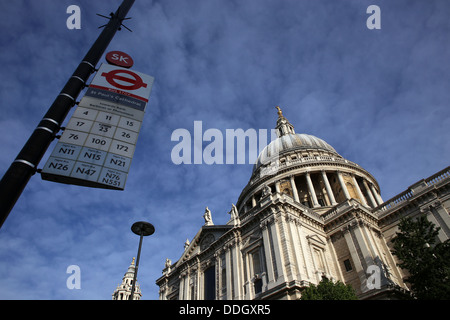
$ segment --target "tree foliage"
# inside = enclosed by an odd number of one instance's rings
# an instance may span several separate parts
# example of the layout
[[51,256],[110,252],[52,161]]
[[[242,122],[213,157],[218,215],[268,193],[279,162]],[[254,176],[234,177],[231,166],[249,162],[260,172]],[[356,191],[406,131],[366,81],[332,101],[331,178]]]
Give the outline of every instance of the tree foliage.
[[421,216],[415,220],[410,218],[402,219],[399,225],[399,231],[393,239],[393,249],[392,253],[397,256],[400,261],[397,266],[408,271],[410,275],[404,279],[410,284],[413,295],[418,299],[450,299],[450,240],[438,244],[437,237],[440,229],[427,220],[425,216]]
[[342,282],[338,281],[334,283],[326,278],[323,279],[317,286],[313,284],[303,290],[302,293],[301,300],[358,300],[354,289],[350,285],[346,285]]

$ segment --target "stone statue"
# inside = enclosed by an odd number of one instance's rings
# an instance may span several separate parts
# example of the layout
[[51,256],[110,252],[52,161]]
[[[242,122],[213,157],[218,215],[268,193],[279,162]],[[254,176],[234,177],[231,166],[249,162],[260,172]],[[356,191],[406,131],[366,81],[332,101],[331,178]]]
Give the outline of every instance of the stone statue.
[[205,212],[203,216],[203,217],[205,221],[205,226],[207,226],[214,225],[213,220],[212,222],[211,211],[207,208],[209,207],[206,207]]
[[166,275],[170,273],[171,272],[171,268],[172,262],[170,259],[166,258],[165,267],[164,271],[163,269],[163,274],[167,274]]
[[233,204],[232,203],[232,207],[231,210],[227,213],[230,214],[230,219],[232,220],[238,218],[238,212],[237,207]]
[[232,207],[228,214],[230,214],[230,219],[228,223],[227,224],[235,225],[235,226],[240,224],[240,222],[238,210],[236,206],[232,203]]
[[189,239],[186,239],[185,243],[184,244],[184,250],[186,250],[189,246],[190,244]]
[[262,191],[262,197],[272,194],[271,188],[267,185],[265,185]]

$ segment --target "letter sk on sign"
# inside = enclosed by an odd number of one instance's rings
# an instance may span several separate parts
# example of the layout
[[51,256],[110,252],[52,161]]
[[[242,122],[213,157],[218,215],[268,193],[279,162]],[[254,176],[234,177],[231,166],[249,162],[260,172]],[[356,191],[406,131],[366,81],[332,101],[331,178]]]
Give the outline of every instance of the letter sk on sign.
[[106,54],[106,59],[108,63],[114,65],[126,68],[128,68],[132,67],[134,63],[132,57],[127,54],[123,52],[119,51],[111,51]]

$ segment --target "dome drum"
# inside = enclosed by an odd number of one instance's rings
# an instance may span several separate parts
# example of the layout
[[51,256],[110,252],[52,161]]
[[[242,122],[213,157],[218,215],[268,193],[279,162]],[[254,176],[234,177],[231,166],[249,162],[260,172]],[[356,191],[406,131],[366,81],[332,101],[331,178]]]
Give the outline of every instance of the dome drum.
[[237,204],[238,210],[243,213],[256,206],[260,199],[264,196],[265,188],[270,188],[270,193],[276,193],[285,194],[292,198],[294,201],[314,210],[323,212],[336,205],[342,202],[353,198],[365,206],[375,208],[383,202],[379,193],[377,185],[363,175],[359,174],[353,170],[342,170],[342,168],[333,168],[323,164],[317,168],[307,167],[286,172],[252,185],[246,192],[242,194]]

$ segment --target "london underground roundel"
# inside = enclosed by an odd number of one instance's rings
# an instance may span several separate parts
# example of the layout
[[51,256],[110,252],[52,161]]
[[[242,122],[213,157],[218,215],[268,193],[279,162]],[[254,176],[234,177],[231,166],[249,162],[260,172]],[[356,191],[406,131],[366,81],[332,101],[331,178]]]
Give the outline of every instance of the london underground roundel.
[[113,86],[123,90],[136,90],[142,87],[146,88],[147,84],[143,82],[142,78],[136,73],[129,70],[117,69],[116,70],[112,70],[107,73],[102,73],[101,76],[105,77],[107,82]]

